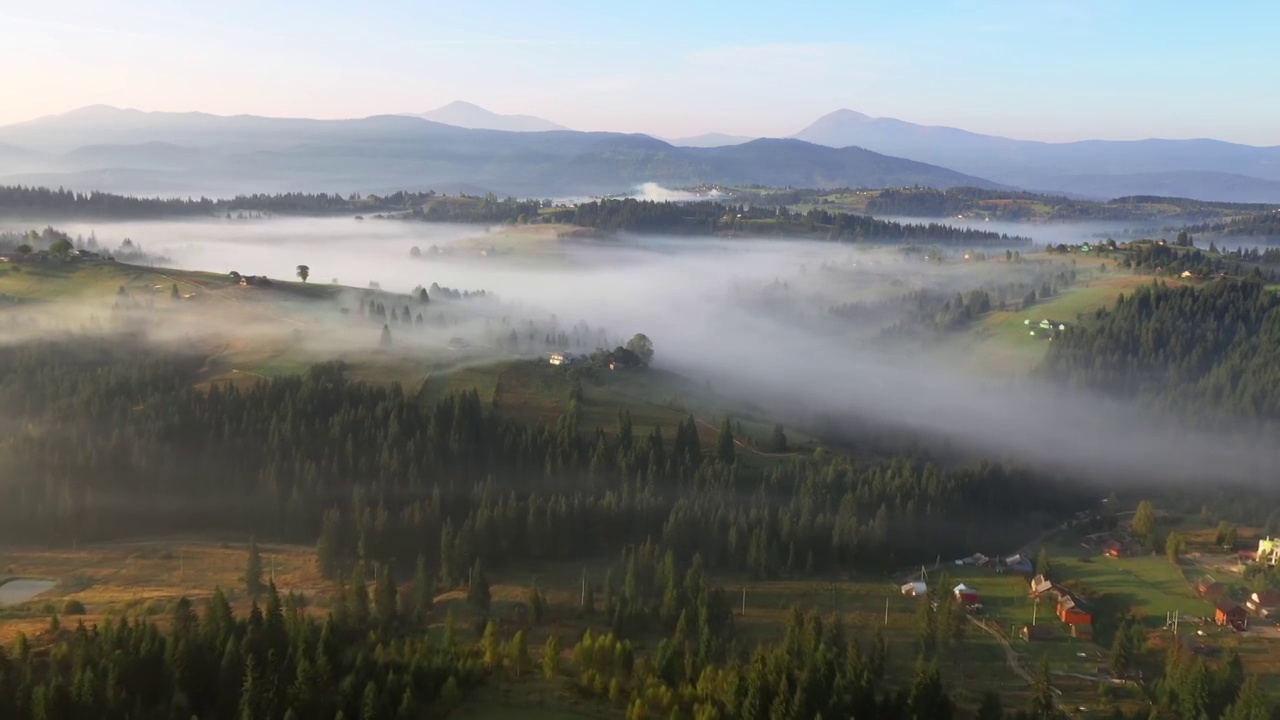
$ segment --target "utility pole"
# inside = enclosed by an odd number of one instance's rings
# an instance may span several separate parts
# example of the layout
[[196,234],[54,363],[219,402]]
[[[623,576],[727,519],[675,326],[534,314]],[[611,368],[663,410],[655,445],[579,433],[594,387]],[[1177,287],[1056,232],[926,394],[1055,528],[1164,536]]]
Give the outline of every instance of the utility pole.
[[180,567],[179,580],[182,581],[184,576],[185,562],[185,549],[180,547]]
[[1037,597],[1033,603],[1033,615],[1032,624],[1033,628],[1036,624],[1036,621],[1038,609],[1038,599]]
[[587,572],[585,566],[583,569],[581,586],[580,607],[581,610],[585,610],[586,591],[587,583]]
[[742,589],[741,611],[741,615],[745,617],[746,609],[746,605],[747,589],[745,584]]
[[887,627],[889,614],[889,599],[887,596],[885,602],[884,626]]

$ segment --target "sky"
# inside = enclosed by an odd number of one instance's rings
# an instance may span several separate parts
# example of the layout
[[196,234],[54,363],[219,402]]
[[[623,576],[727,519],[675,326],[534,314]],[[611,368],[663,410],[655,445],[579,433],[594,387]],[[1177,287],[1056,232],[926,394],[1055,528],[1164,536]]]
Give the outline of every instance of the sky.
[[909,3],[736,0],[732,3],[652,0],[635,3],[491,0],[482,3],[370,0],[366,2],[225,0],[215,3],[174,3],[167,0],[0,0],[0,125],[97,104],[153,110],[334,118],[426,111],[457,99],[473,102],[496,112],[538,115],[575,129],[644,132],[669,138],[716,132],[754,136],[787,136],[839,107],[914,122],[1043,141],[1209,137],[1257,145],[1280,145],[1280,93],[1276,93],[1274,34],[1280,23],[1280,3],[1269,0],[1206,3],[1193,0],[921,0]]

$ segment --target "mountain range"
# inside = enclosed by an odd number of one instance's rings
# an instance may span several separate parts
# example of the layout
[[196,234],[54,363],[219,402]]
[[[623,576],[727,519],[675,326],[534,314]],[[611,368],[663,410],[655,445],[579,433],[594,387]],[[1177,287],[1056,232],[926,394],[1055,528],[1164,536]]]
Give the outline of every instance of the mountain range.
[[[152,112],[94,106],[0,128],[0,146],[17,148],[0,158],[0,184],[31,184],[143,194],[203,194],[221,196],[240,193],[306,191],[378,193],[430,189],[445,192],[485,192],[540,197],[628,192],[648,181],[667,185],[734,184],[817,187],[958,186],[997,187],[987,180],[915,161],[887,156],[859,148],[830,148],[793,139],[765,139],[719,147],[679,147],[646,135],[560,130],[525,132],[465,128],[403,114],[340,120]],[[478,118],[476,113],[457,107],[450,111]]]
[[99,105],[0,128],[0,184],[36,184],[132,193],[220,195],[277,191],[380,192],[409,189],[549,196],[621,193],[648,181],[676,186],[709,183],[817,187],[952,186],[1009,187],[1095,198],[1135,195],[1164,195],[1243,202],[1280,202],[1280,147],[1258,147],[1205,139],[1047,143],[985,135],[955,128],[927,126],[845,110],[829,113],[788,139],[755,139],[719,133],[665,140],[645,135],[574,131],[535,116],[497,114],[470,103],[456,102],[425,113],[332,120],[138,111]]
[[1207,139],[1112,141],[1095,140],[1061,143],[1029,141],[975,133],[955,128],[919,125],[891,118],[875,118],[847,109],[827,114],[792,137],[831,147],[857,146],[878,152],[943,166],[1021,188],[1097,197],[1112,197],[1128,195],[1166,195],[1243,202],[1280,202],[1280,146],[1258,147]]

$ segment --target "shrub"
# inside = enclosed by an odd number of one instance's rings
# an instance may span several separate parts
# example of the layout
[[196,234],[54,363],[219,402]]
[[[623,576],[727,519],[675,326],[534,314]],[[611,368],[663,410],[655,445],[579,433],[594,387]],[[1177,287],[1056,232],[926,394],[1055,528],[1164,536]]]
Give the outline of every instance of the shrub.
[[69,599],[64,603],[61,613],[66,616],[77,616],[86,614],[86,609],[84,605],[81,601],[74,599]]

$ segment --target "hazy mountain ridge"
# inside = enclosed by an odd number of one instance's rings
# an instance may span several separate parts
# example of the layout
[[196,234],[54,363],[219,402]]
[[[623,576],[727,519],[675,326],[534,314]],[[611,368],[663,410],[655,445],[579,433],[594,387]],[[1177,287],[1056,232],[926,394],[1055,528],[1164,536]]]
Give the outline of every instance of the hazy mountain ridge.
[[563,130],[569,130],[569,128],[539,117],[520,114],[499,114],[468,102],[456,101],[424,113],[410,114],[410,116],[463,128],[497,130],[512,132],[537,132]]
[[1127,141],[1091,140],[1063,143],[1018,140],[947,127],[919,125],[891,118],[875,118],[850,110],[839,110],[822,117],[792,137],[831,147],[858,146],[881,153],[948,167],[999,182],[1035,190],[1073,193],[1096,197],[1136,194],[1176,194],[1210,200],[1253,201],[1280,201],[1280,146],[1258,147],[1208,139],[1175,140],[1155,139]]
[[[0,142],[56,154],[50,160],[0,176],[2,183],[32,183],[88,189],[167,194],[164,184],[172,183],[177,192],[215,194],[288,191],[367,192],[389,188],[414,190],[465,186],[524,196],[615,193],[629,190],[644,182],[874,187],[907,185],[996,187],[993,182],[953,171],[858,149],[835,149],[794,140],[759,140],[741,145],[712,148],[679,147],[646,135],[575,131],[517,132],[467,129],[409,116],[388,115],[348,120],[328,120],[211,115],[203,113],[155,113],[95,107],[0,128]],[[148,183],[146,170],[165,171],[163,183]]]

